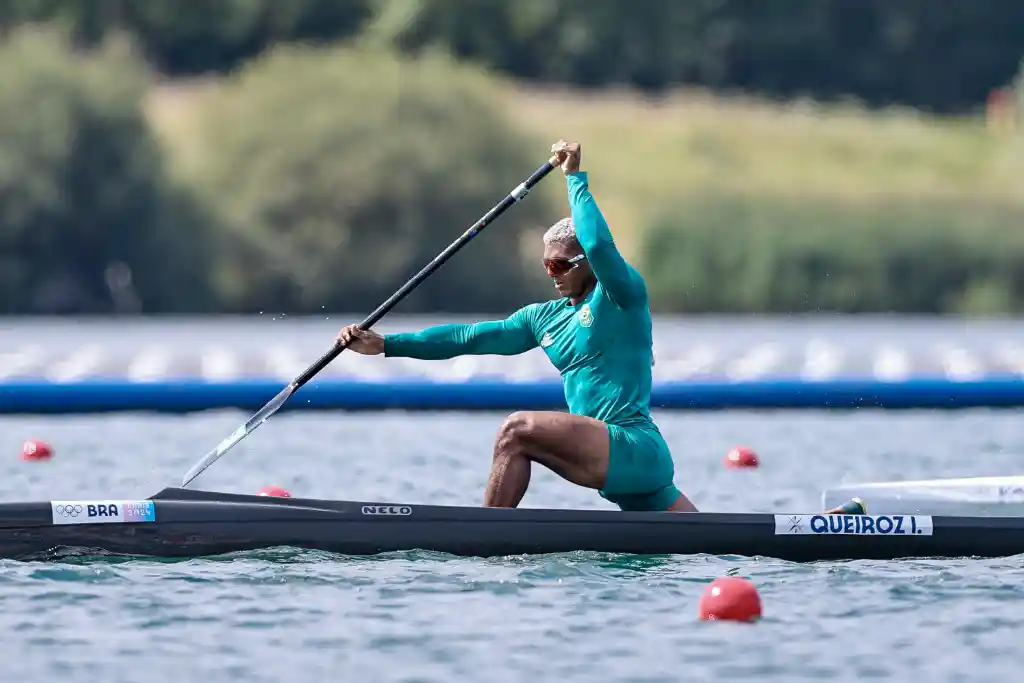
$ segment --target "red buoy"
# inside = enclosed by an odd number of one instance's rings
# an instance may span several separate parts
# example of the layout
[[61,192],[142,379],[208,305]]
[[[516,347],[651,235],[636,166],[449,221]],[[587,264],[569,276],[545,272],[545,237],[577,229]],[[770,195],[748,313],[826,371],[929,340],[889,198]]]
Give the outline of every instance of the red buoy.
[[721,577],[709,584],[700,598],[698,612],[701,620],[727,620],[748,622],[758,620],[762,615],[762,606],[759,594],[753,583],[746,579],[738,577]]
[[725,465],[730,468],[755,468],[759,466],[759,460],[757,454],[751,449],[746,447],[740,446],[729,451],[725,458]]
[[291,497],[291,494],[286,490],[278,486],[270,485],[272,486],[266,486],[260,489],[259,494],[261,496],[286,497]]
[[29,439],[23,443],[21,454],[21,459],[28,461],[39,461],[52,459],[53,453],[53,448],[47,443],[39,439]]

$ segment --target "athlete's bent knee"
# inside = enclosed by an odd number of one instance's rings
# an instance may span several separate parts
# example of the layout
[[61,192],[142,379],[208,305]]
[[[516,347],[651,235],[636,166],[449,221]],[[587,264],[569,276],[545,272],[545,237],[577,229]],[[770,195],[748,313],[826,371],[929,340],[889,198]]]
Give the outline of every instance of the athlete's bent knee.
[[499,429],[496,441],[496,453],[503,452],[517,451],[524,448],[534,427],[535,417],[529,411],[518,411],[508,416]]

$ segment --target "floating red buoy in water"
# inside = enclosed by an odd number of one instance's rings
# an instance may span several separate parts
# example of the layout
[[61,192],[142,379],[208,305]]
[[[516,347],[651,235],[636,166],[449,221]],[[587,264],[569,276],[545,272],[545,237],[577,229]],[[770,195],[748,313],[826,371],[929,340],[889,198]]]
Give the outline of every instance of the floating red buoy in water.
[[49,460],[53,455],[53,450],[51,446],[44,441],[37,439],[29,439],[23,443],[21,454],[21,460],[34,461]]
[[267,486],[260,489],[259,494],[261,496],[286,497],[291,497],[291,494],[286,490],[278,486],[272,486]]
[[755,452],[749,448],[740,446],[733,449],[726,455],[725,460],[726,466],[732,468],[755,468],[759,466],[759,459]]
[[700,598],[698,609],[700,620],[728,620],[749,622],[759,619],[762,615],[762,606],[759,594],[753,583],[748,580],[737,577],[721,577],[709,584]]

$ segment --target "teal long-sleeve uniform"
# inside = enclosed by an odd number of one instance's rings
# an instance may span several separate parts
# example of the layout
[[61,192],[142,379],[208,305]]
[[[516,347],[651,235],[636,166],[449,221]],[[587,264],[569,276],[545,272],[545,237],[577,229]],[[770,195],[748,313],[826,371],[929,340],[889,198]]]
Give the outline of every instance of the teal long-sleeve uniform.
[[587,173],[577,172],[566,176],[572,219],[581,245],[598,282],[585,299],[573,305],[565,298],[525,306],[504,320],[434,326],[415,333],[385,335],[385,355],[423,359],[446,359],[462,355],[518,355],[540,346],[561,375],[569,411],[623,426],[650,422],[649,403],[652,379],[652,325],[644,279],[627,263],[617,249],[608,226],[588,186]]
[[590,190],[586,171],[566,174],[569,204],[576,233],[598,282],[584,299],[573,305],[567,297],[525,306],[503,320],[433,326],[417,332],[385,335],[384,352],[388,356],[435,360],[465,355],[519,355],[539,346],[560,373],[567,405],[571,413],[593,417],[609,425],[611,448],[608,482],[601,494],[626,509],[663,508],[664,501],[674,497],[672,457],[649,413],[653,360],[652,323],[646,286],[642,276],[622,257],[615,244],[608,225]]

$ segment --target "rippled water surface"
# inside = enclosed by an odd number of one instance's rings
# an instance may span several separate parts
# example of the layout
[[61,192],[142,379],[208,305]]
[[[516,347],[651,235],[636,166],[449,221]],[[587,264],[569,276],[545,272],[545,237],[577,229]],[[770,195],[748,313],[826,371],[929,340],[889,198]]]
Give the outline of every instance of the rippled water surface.
[[[419,552],[363,559],[279,550],[223,558],[172,562],[110,560],[72,563],[0,563],[0,669],[4,681],[182,682],[341,681],[762,681],[1016,681],[1024,659],[1019,637],[1024,620],[1024,576],[1021,559],[792,564],[774,560],[703,556],[647,558],[586,554],[473,560]],[[1014,412],[864,413],[657,414],[675,452],[678,483],[702,509],[713,511],[804,511],[817,509],[822,488],[846,481],[1020,473],[1024,462],[1022,415]],[[501,414],[327,414],[278,414],[195,482],[203,488],[252,493],[267,483],[285,486],[295,495],[478,505],[486,479],[489,450]],[[151,416],[0,418],[0,495],[5,500],[42,500],[65,497],[142,497],[177,482],[190,465],[235,428],[246,415],[227,412],[179,417]],[[730,573],[755,580],[765,605],[765,620],[753,626],[697,621],[697,600],[708,581]],[[608,507],[601,499],[537,469],[524,506]],[[737,443],[756,447],[764,464],[756,471],[727,471],[720,466],[723,454]],[[48,438],[58,453],[50,463],[21,463],[16,456],[23,438]]]

